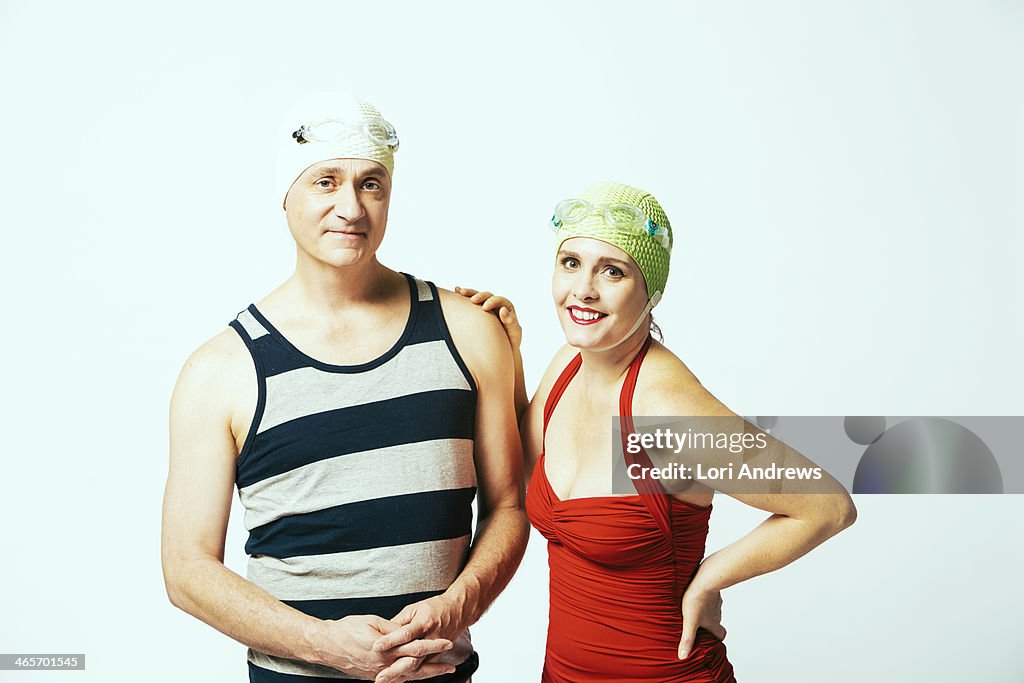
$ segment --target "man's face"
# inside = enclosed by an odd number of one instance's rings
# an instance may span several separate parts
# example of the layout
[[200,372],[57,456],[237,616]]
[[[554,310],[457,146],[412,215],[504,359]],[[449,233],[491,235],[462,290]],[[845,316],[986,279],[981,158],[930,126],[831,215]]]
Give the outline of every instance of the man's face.
[[319,162],[305,170],[293,184],[284,201],[289,228],[300,250],[315,260],[337,267],[354,265],[372,258],[383,239],[387,220],[391,187],[391,179],[385,168],[377,162],[360,159],[333,159]]

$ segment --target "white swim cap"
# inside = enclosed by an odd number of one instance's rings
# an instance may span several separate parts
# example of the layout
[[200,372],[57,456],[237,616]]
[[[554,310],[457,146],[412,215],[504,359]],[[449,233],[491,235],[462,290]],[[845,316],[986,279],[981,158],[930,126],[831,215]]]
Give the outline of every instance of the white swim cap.
[[384,119],[373,105],[350,95],[341,93],[321,93],[303,98],[289,110],[278,133],[278,153],[276,189],[283,202],[294,181],[310,166],[321,161],[339,158],[364,159],[380,163],[392,176],[394,165],[394,153],[398,147],[398,137],[393,126]]

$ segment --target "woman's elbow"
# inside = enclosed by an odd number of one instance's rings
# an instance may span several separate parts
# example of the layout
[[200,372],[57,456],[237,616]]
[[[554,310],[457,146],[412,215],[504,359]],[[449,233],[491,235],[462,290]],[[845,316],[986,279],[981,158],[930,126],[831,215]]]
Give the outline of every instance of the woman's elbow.
[[843,494],[836,503],[833,515],[833,523],[834,533],[837,533],[853,525],[857,518],[857,511],[852,499],[848,494]]
[[819,538],[818,542],[822,542],[849,527],[856,521],[857,512],[852,500],[848,494],[823,496],[819,501],[818,505],[808,520],[815,530],[815,535]]

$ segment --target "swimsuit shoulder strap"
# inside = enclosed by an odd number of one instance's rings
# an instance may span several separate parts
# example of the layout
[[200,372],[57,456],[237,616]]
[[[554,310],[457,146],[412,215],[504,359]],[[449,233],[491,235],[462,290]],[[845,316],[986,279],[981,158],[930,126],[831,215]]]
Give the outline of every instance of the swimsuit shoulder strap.
[[557,404],[568,385],[579,370],[582,364],[582,356],[578,352],[562,371],[551,389],[545,402],[543,417],[543,435],[545,435],[550,418]]
[[620,393],[619,404],[619,409],[623,424],[631,432],[634,426],[632,418],[632,402],[641,366],[651,344],[651,338],[649,335],[640,351],[630,364]]
[[[638,453],[630,453],[626,441],[635,428],[633,420],[632,404],[641,365],[651,345],[651,339],[649,335],[642,348],[630,365],[620,393],[619,408],[623,454],[627,465],[639,464],[643,468],[649,468],[653,466],[647,453],[641,448]],[[672,543],[671,506],[670,497],[664,490],[658,480],[646,478],[632,480],[635,488],[666,538]]]

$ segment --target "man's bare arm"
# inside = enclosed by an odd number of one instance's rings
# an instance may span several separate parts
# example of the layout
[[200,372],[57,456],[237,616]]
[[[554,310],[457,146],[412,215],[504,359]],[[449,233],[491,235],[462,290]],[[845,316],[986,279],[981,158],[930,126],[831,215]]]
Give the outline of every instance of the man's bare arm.
[[466,310],[466,316],[473,319],[473,329],[452,330],[453,337],[478,383],[478,398],[474,453],[477,471],[479,523],[467,565],[449,591],[452,595],[464,597],[471,623],[478,620],[512,577],[524,554],[529,530],[523,499],[522,452],[514,403],[514,367],[512,353],[501,325],[491,316],[481,317],[477,309]]
[[[167,594],[173,604],[243,644],[267,654],[329,666],[351,674],[369,678],[401,656],[419,657],[442,651],[451,644],[447,641],[415,641],[384,656],[371,650],[372,642],[397,626],[376,616],[351,617],[337,621],[321,621],[286,605],[224,566],[224,544],[233,490],[237,440],[232,430],[232,417],[241,405],[250,417],[255,405],[256,380],[252,363],[244,346],[233,330],[226,330],[195,352],[182,370],[172,398],[170,417],[170,465],[163,506],[162,559]],[[417,672],[435,676],[450,670],[446,665],[425,665]]]
[[[478,389],[474,455],[477,470],[479,523],[466,566],[449,589],[442,595],[410,605],[394,619],[406,625],[378,641],[377,647],[386,650],[412,638],[429,636],[453,639],[478,620],[511,579],[525,552],[528,530],[523,501],[522,454],[513,402],[513,367],[511,349],[499,322],[456,295],[441,290],[441,298],[454,343],[474,376]],[[385,671],[377,681],[391,681]]]

